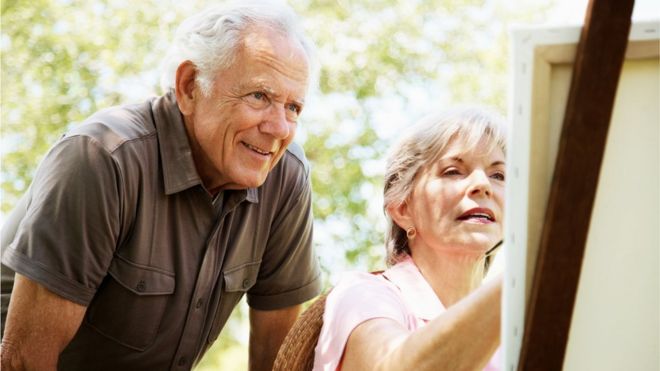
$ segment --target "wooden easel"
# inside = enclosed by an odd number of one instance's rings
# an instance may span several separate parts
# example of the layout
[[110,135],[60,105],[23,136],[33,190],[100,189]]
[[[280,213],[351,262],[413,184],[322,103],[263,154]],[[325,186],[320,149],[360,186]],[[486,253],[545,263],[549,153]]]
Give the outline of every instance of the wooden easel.
[[611,115],[628,39],[634,0],[590,0],[577,51],[555,167],[529,300],[518,370],[562,370],[585,247]]

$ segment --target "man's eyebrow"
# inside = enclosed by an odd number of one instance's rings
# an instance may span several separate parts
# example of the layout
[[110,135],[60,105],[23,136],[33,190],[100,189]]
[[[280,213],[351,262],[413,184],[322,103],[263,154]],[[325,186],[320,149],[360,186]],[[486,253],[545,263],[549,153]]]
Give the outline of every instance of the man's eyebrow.
[[246,81],[239,84],[238,89],[242,92],[248,93],[252,92],[259,91],[266,93],[270,95],[276,96],[276,91],[268,85],[263,82],[257,81]]
[[[267,85],[262,83],[258,83],[249,87],[251,86],[247,86],[246,85],[245,90],[254,89],[261,91],[277,99],[282,95],[278,93],[274,90],[274,89]],[[305,99],[303,98],[293,98],[295,99],[291,99],[292,103],[296,104],[302,107],[305,103]]]
[[256,90],[262,91],[272,96],[277,97],[278,95],[275,90],[270,87],[270,86],[263,84],[256,84],[255,87]]

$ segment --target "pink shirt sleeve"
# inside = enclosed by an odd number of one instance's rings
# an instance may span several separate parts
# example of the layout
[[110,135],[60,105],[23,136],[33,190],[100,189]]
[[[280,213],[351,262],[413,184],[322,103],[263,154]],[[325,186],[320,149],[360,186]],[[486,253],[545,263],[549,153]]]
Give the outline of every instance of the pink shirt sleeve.
[[360,324],[370,319],[377,318],[390,318],[407,327],[410,320],[407,309],[395,287],[382,277],[360,272],[348,274],[339,282],[328,296],[326,302],[323,327],[315,351],[315,360],[313,370],[323,370],[332,371],[336,370],[351,332]]

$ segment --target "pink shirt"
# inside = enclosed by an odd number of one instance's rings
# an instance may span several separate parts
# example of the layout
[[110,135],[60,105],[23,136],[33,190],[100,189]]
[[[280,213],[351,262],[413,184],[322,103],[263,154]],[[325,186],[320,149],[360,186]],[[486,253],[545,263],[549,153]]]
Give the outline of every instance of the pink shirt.
[[[358,325],[367,320],[375,318],[390,318],[400,323],[412,332],[444,312],[445,308],[421,274],[412,260],[408,258],[387,270],[381,275],[358,272],[347,273],[333,289],[327,298],[323,320],[324,322],[315,351],[314,371],[336,371],[349,336]],[[500,358],[498,350],[489,362],[484,370],[489,371],[499,371]]]

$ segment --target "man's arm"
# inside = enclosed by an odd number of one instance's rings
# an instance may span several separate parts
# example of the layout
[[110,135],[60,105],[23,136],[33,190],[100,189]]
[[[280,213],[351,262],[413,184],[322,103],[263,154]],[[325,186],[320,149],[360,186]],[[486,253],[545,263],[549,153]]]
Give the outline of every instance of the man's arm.
[[63,298],[51,292],[41,285],[17,273],[7,315],[4,335],[0,350],[1,368],[8,371],[13,370],[56,370],[59,355],[72,339],[79,327],[85,313],[86,307]]
[[249,352],[249,370],[254,371],[271,370],[278,351],[285,337],[299,315],[302,307],[301,304],[280,309],[263,311],[250,308],[250,329]]

